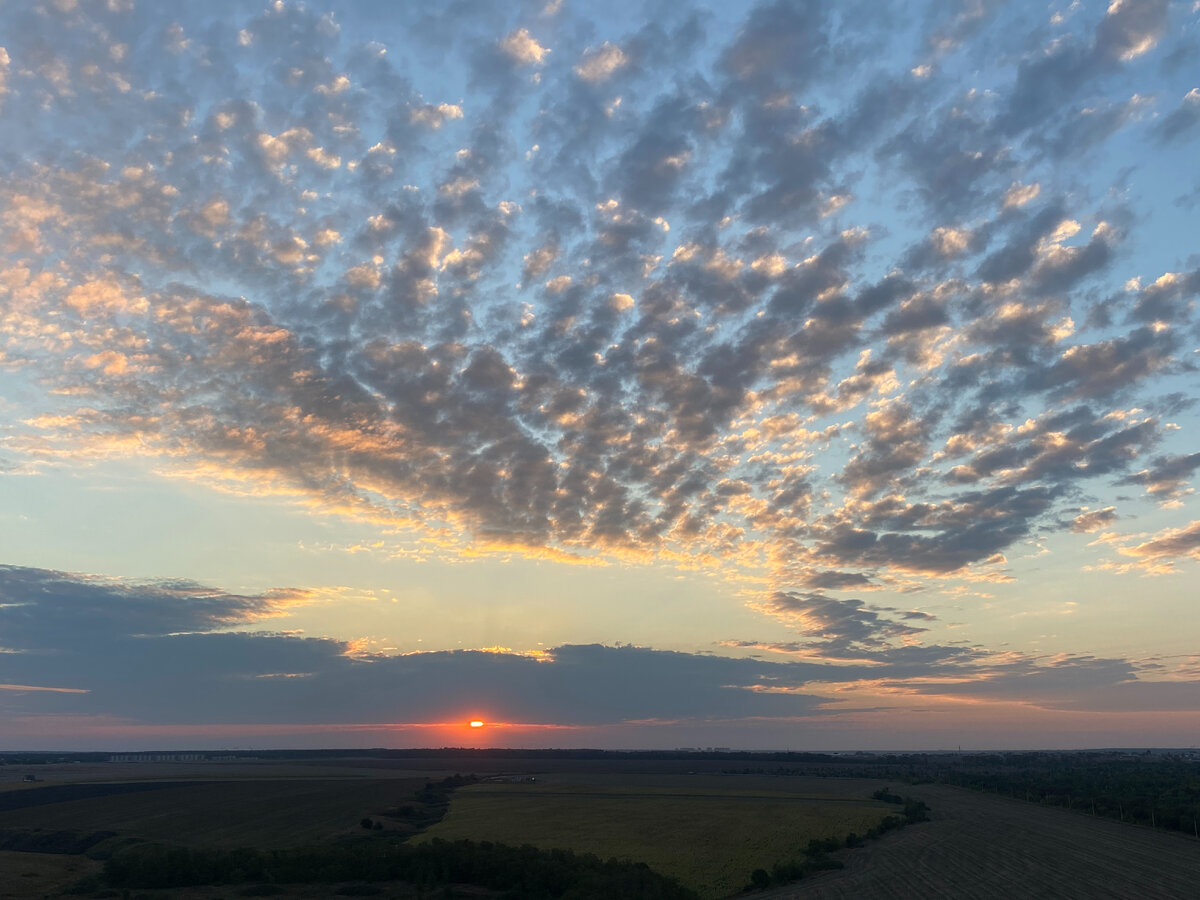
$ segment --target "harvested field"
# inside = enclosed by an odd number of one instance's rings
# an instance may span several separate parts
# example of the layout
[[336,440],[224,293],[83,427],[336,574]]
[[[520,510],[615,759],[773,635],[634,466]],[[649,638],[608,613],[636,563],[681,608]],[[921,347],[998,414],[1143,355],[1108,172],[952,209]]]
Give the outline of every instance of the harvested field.
[[357,829],[362,817],[376,816],[384,807],[406,801],[425,780],[388,779],[383,781],[367,780],[153,783],[140,790],[130,783],[111,785],[58,785],[1,795],[7,803],[21,807],[0,811],[0,829],[69,830],[82,833],[104,831],[152,840],[217,846],[286,847],[321,840]]
[[530,844],[544,849],[559,848],[648,863],[653,870],[675,878],[707,899],[735,894],[748,883],[752,871],[797,858],[810,839],[865,832],[896,808],[869,799],[869,792],[855,796],[828,792],[829,782],[820,783],[818,792],[805,792],[798,779],[723,779],[710,776],[592,776],[578,781],[562,775],[541,784],[482,784],[457,791],[445,819],[425,832],[418,840],[434,838],[484,840],[513,845]]
[[[1011,898],[1052,898],[1059,900],[1098,900],[1102,898],[1137,898],[1141,900],[1178,900],[1200,896],[1200,842],[1171,833],[1156,831],[992,795],[939,785],[892,785],[895,790],[924,801],[932,807],[931,821],[906,828],[844,855],[845,870],[823,873],[787,887],[770,890],[755,897],[806,900],[904,900],[915,897],[954,900],[1007,900]],[[873,790],[881,782],[854,781]]]

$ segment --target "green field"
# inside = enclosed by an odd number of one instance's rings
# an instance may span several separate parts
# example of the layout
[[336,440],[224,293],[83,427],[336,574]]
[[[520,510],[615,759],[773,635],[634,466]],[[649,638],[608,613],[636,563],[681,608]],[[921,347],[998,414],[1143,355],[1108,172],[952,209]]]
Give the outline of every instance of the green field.
[[713,779],[679,779],[672,786],[633,785],[617,776],[587,779],[589,783],[485,784],[459,789],[444,820],[423,833],[417,840],[462,838],[545,848],[561,848],[645,862],[657,871],[676,878],[705,898],[726,897],[743,889],[753,871],[796,858],[811,839],[865,832],[896,808],[870,799],[792,793],[762,787],[758,778],[752,786],[710,786]]
[[0,829],[68,830],[81,833],[106,831],[149,840],[211,846],[281,848],[318,841],[357,830],[362,817],[375,816],[387,806],[406,801],[425,779],[355,780],[304,780],[191,783],[147,792],[71,800],[0,812]]

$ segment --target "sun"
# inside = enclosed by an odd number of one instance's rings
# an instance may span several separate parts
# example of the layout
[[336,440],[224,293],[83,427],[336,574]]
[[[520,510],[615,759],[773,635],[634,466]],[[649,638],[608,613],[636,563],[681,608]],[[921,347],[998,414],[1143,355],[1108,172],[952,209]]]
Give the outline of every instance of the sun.
[[480,728],[484,727],[484,722],[480,720],[473,720],[469,722],[469,727],[474,728]]

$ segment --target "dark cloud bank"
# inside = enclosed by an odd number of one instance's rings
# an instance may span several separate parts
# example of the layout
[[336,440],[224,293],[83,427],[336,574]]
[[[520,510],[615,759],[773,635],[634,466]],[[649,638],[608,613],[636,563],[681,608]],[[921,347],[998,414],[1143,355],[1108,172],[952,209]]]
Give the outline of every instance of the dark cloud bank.
[[905,693],[910,704],[941,697],[1019,701],[1036,708],[1105,712],[1147,709],[1198,711],[1195,682],[1139,681],[1162,666],[1089,656],[1037,657],[958,646],[891,646],[890,639],[919,634],[930,615],[815,595],[780,595],[773,600],[785,613],[806,617],[807,641],[773,645],[727,642],[771,655],[773,660],[661,651],[633,646],[570,645],[555,647],[541,659],[509,652],[443,651],[399,655],[363,654],[346,642],[268,631],[248,631],[306,596],[289,590],[249,596],[232,595],[190,582],[138,582],[3,565],[0,572],[0,706],[13,723],[30,716],[81,716],[139,725],[346,725],[444,722],[485,712],[500,721],[575,726],[765,720],[801,723],[856,710],[830,694],[830,685],[869,680],[884,691]]

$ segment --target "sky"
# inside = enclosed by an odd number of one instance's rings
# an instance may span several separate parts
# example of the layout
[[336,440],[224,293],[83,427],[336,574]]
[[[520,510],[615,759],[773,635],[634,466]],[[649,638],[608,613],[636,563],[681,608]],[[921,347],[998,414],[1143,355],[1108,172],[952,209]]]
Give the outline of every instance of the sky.
[[1200,333],[1200,4],[1188,0],[689,3],[561,0],[315,3],[12,0],[0,4],[0,749],[477,746],[652,748],[704,746],[789,750],[1195,746],[1200,742],[1200,518],[1196,496]]

